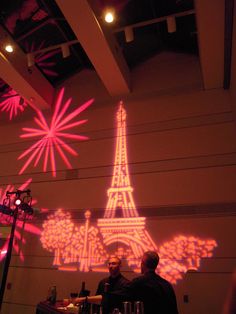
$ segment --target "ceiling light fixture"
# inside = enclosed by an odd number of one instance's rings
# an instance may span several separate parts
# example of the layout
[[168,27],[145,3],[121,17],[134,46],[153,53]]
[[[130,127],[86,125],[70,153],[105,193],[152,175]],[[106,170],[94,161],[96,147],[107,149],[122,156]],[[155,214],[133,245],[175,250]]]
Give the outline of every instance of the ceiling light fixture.
[[66,58],[70,56],[70,52],[69,45],[66,43],[65,43],[61,45],[62,54],[63,58]]
[[14,50],[13,46],[11,44],[7,44],[5,47],[5,49],[7,52],[12,53]]
[[132,42],[134,39],[134,35],[133,28],[128,26],[129,27],[125,27],[125,30],[124,28],[126,42]]
[[69,47],[72,45],[79,43],[79,41],[77,40],[74,40],[70,41],[55,45],[47,47],[42,49],[36,50],[26,54],[28,68],[32,67],[35,63],[35,56],[38,56],[36,55],[41,54],[58,49],[61,49],[63,57],[64,58],[68,57],[70,55],[70,51]]
[[126,39],[129,38],[128,34],[131,35],[131,31],[132,33],[134,29],[136,29],[150,25],[166,21],[167,23],[168,32],[171,33],[176,32],[176,18],[182,17],[195,14],[195,10],[193,9],[185,11],[181,12],[180,12],[167,16],[160,17],[149,20],[138,22],[124,27],[120,27],[114,30],[114,33],[125,32],[125,37],[127,42],[130,42]]
[[107,10],[104,16],[105,21],[108,23],[112,23],[114,20],[114,13],[113,12],[109,10],[108,12]]
[[176,20],[174,16],[171,16],[167,17],[167,25],[168,33],[172,33],[176,32]]
[[28,53],[27,56],[27,64],[29,68],[33,66],[35,63],[35,57],[33,53]]

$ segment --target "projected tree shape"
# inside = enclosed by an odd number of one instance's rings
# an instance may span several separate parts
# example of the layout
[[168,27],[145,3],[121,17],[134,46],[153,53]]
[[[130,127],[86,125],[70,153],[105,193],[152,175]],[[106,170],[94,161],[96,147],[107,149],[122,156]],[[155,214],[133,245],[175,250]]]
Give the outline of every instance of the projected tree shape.
[[[160,263],[157,271],[165,278],[174,284],[190,269],[199,269],[201,258],[208,258],[212,256],[213,250],[217,245],[216,241],[212,239],[202,239],[198,237],[183,235],[176,236],[173,240],[157,245],[155,243],[146,228],[146,217],[139,217],[133,197],[133,189],[131,185],[128,166],[126,134],[126,112],[121,101],[116,115],[117,127],[116,147],[113,174],[111,186],[107,191],[108,195],[108,199],[103,218],[97,220],[97,226],[91,226],[90,221],[91,212],[86,210],[85,217],[85,224],[82,226],[75,226],[71,221],[65,222],[65,218],[61,218],[63,226],[60,233],[60,225],[58,222],[54,239],[53,232],[55,226],[55,222],[60,215],[60,212],[48,217],[49,223],[43,226],[44,230],[42,234],[41,240],[45,248],[54,252],[55,256],[54,265],[60,265],[60,270],[101,271],[107,271],[105,263],[109,255],[117,255],[121,258],[126,260],[129,267],[135,272],[140,272],[140,265],[141,257],[146,250],[156,250],[160,255]],[[69,230],[70,242],[64,234],[64,230],[67,222],[69,226],[74,225]],[[59,241],[55,239],[59,233]],[[80,265],[73,268],[74,264]],[[49,236],[44,236],[45,232]]]
[[168,280],[173,283],[177,283],[177,280],[182,279],[184,273],[186,273],[189,269],[194,270],[198,270],[200,266],[201,258],[208,258],[213,256],[212,250],[217,246],[216,240],[201,239],[197,237],[192,236],[188,237],[181,235],[175,237],[172,241],[164,243],[159,249],[158,251],[160,255],[159,273]]
[[[38,235],[41,233],[41,230],[32,223],[26,222],[26,223],[22,220],[17,220],[15,232],[15,237],[13,243],[13,248],[16,253],[16,254],[20,254],[20,259],[23,260],[24,258],[23,252],[20,248],[20,243],[25,244],[26,242],[25,238],[22,235],[21,230],[23,229],[27,232]],[[4,213],[0,212],[0,223],[3,225],[8,226],[12,226],[11,225],[13,221],[13,217]],[[6,196],[7,191],[11,192],[15,190],[15,187],[12,185],[7,185],[5,189],[1,188],[0,189],[0,204],[3,204],[3,202]],[[23,190],[27,188],[30,183],[31,183],[32,179],[29,179],[24,183],[17,189],[22,190]],[[10,234],[3,245],[3,246],[0,250],[6,253],[10,236]],[[0,262],[5,256],[5,254],[0,254]],[[36,200],[33,200],[32,205],[36,203]]]
[[87,272],[94,266],[102,265],[106,261],[108,256],[102,244],[102,240],[97,227],[92,226],[90,222],[91,213],[88,209],[85,213],[85,224],[79,227],[74,225],[71,219],[71,215],[69,213],[65,213],[62,209],[58,209],[54,214],[49,216],[43,224],[43,230],[41,236],[41,241],[44,248],[51,252],[54,252],[54,258],[53,265],[58,266],[65,264],[78,263],[78,270]]
[[79,140],[85,140],[89,137],[70,133],[64,131],[74,128],[87,122],[87,120],[82,120],[70,122],[75,118],[89,106],[90,106],[94,99],[88,101],[70,113],[65,115],[71,103],[72,99],[70,97],[63,106],[62,103],[64,92],[64,88],[62,88],[57,99],[53,115],[52,116],[50,124],[48,124],[43,114],[40,110],[36,111],[38,116],[33,119],[40,128],[22,128],[26,133],[19,136],[22,138],[30,138],[41,137],[38,141],[29,148],[18,157],[19,160],[27,156],[27,160],[18,174],[22,174],[34,159],[34,167],[37,166],[41,158],[43,158],[43,170],[45,173],[50,159],[52,174],[55,178],[56,174],[56,167],[55,154],[57,152],[65,164],[71,170],[72,166],[65,153],[69,153],[70,155],[77,156],[78,154],[75,150],[62,139]]
[[41,236],[41,240],[43,247],[51,252],[55,251],[55,257],[53,263],[55,265],[61,265],[61,256],[63,251],[70,243],[73,233],[74,225],[71,221],[71,216],[69,213],[65,213],[60,209],[54,214],[49,216],[46,222],[43,223],[43,230]]
[[15,91],[12,89],[11,89],[5,93],[2,97],[4,98],[4,100],[0,102],[0,107],[2,112],[4,112],[4,111],[9,113],[9,119],[11,120],[18,115],[19,112],[23,112],[25,108],[27,105],[26,101]]

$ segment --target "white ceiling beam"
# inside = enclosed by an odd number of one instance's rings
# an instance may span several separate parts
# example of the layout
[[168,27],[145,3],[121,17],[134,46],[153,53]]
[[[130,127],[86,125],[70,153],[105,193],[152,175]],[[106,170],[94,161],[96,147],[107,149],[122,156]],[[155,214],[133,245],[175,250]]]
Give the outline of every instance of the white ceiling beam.
[[195,0],[195,7],[196,17],[198,36],[198,40],[200,60],[203,80],[204,88],[206,89],[219,88],[223,88],[224,72],[224,19],[225,9],[224,0],[216,0],[212,1],[202,0]]
[[129,70],[123,55],[118,45],[115,40],[114,35],[105,33],[98,21],[88,1],[84,0],[72,0],[68,1],[62,0],[56,0],[56,1],[82,46],[100,78],[108,91],[113,96],[117,96],[127,94],[130,92],[130,75]]
[[[54,94],[54,89],[51,84],[47,81],[35,65],[29,71],[27,64],[27,59],[26,55],[20,48],[10,37],[2,27],[0,27],[0,38],[1,42],[0,49],[0,77],[9,85],[21,96],[27,100],[32,106],[36,106],[37,108],[42,109],[48,108],[51,106]],[[4,48],[6,43],[14,45],[14,52],[10,53],[7,53]]]

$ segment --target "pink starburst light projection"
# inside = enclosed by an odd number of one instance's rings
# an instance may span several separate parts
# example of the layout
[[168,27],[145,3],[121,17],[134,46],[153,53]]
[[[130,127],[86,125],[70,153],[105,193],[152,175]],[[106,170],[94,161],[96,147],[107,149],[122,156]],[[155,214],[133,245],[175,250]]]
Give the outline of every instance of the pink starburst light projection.
[[[20,232],[21,228],[28,232],[32,234],[40,235],[41,234],[41,230],[37,227],[30,223],[22,221],[17,220],[16,225],[15,234],[15,238],[13,244],[13,248],[16,253],[20,255],[20,259],[23,260],[24,258],[23,254],[21,250],[21,246],[20,243],[25,244],[26,242],[25,238],[24,238]],[[13,185],[9,184],[5,189],[1,188],[0,189],[0,203],[3,204],[3,202],[6,196],[7,191],[11,192],[15,190],[15,188]],[[10,227],[13,221],[13,217],[0,212],[0,223],[4,225],[9,225]],[[0,261],[4,258],[7,251],[9,239],[10,236],[8,236],[2,248],[0,248],[1,255],[0,256]],[[27,188],[30,183],[31,183],[32,179],[30,178],[25,182],[17,189],[22,190],[23,190]],[[36,203],[37,202],[35,199],[32,201],[32,205]]]
[[62,139],[81,140],[87,140],[89,137],[65,132],[62,131],[71,129],[87,122],[87,120],[82,120],[70,122],[75,118],[83,111],[93,103],[93,99],[88,101],[70,113],[66,115],[65,114],[71,103],[71,97],[62,106],[62,101],[64,93],[64,88],[62,88],[59,93],[52,118],[50,124],[48,124],[43,114],[40,110],[36,110],[38,117],[33,119],[40,128],[22,128],[26,133],[19,136],[22,138],[27,138],[42,137],[38,141],[18,157],[19,160],[27,156],[28,158],[18,174],[22,174],[29,165],[34,159],[34,168],[38,165],[40,159],[44,153],[43,170],[45,173],[50,159],[52,174],[55,178],[56,174],[56,168],[55,153],[57,152],[67,167],[72,170],[72,166],[67,157],[66,152],[76,157],[78,153]]
[[0,107],[2,112],[9,112],[9,119],[12,120],[12,118],[17,116],[19,112],[23,112],[26,106],[27,106],[27,102],[15,91],[12,89],[11,89],[2,96],[3,100],[4,101],[0,102]]

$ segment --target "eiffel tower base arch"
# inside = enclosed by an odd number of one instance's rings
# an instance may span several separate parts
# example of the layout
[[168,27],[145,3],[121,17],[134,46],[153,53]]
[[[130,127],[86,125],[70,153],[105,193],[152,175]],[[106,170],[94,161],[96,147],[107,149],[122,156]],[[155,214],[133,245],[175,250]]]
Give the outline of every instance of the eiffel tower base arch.
[[112,252],[125,258],[129,267],[136,272],[140,272],[140,268],[141,258],[144,252],[150,250],[157,250],[156,246],[151,237],[146,229],[146,217],[135,217],[133,218],[116,218],[106,219],[108,218],[98,219],[97,225],[103,237],[103,241],[105,246],[107,247],[113,244],[121,244],[117,248],[117,252]]

